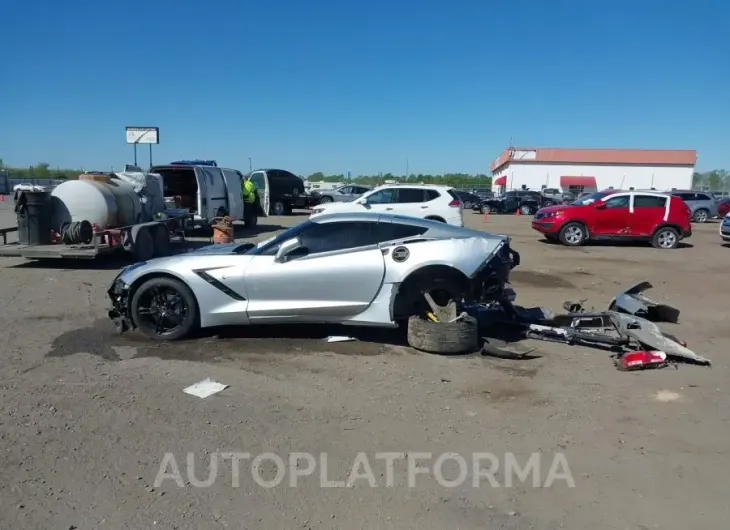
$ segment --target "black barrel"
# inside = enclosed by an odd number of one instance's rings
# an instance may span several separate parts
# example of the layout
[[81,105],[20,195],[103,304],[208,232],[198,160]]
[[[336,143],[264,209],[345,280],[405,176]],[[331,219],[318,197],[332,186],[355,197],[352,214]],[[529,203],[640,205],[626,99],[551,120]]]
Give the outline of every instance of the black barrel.
[[16,202],[15,209],[17,217],[19,243],[27,245],[43,245],[51,243],[51,227],[52,221],[50,204],[51,198],[51,193],[47,191],[21,191],[16,197]]

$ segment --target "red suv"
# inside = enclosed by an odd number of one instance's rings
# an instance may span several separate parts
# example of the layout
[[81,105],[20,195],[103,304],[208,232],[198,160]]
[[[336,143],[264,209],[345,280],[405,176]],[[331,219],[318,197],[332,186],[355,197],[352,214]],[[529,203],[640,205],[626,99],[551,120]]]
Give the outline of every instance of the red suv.
[[556,239],[565,245],[576,246],[584,244],[586,240],[637,240],[650,242],[655,248],[666,249],[676,248],[680,240],[691,236],[691,213],[689,207],[680,198],[657,192],[606,190],[587,195],[568,205],[559,205],[542,208],[536,213],[531,226],[549,239]]

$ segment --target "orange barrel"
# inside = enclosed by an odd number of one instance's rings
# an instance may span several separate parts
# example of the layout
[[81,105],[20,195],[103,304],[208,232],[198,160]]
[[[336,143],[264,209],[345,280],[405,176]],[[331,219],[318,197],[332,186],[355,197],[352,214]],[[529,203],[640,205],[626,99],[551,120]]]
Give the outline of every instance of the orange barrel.
[[213,240],[214,244],[223,244],[232,243],[234,240],[234,229],[231,217],[224,217],[222,218],[215,218],[212,226],[213,230]]

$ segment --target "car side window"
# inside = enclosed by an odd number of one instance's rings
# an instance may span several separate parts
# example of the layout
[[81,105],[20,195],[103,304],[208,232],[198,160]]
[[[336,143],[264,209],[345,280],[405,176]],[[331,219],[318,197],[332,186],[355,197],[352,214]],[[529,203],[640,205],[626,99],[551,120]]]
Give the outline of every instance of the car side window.
[[630,196],[621,196],[612,198],[604,202],[606,209],[625,208],[629,208]]
[[367,202],[370,204],[389,204],[395,202],[396,190],[391,188],[378,191],[367,197]]
[[709,195],[704,194],[696,194],[696,200],[707,201],[713,200],[708,196]]
[[438,191],[432,189],[428,189],[427,191],[426,189],[426,202],[434,200],[440,197],[440,195]]
[[665,208],[667,199],[667,197],[658,196],[642,195],[634,195],[634,208]]
[[397,188],[397,203],[419,203],[424,202],[424,190],[417,188]]
[[428,228],[397,223],[382,222],[378,224],[375,235],[375,239],[377,243],[381,243],[389,241],[405,239],[424,234]]
[[674,195],[685,201],[690,201],[694,200],[696,194],[692,193],[678,193]]
[[260,190],[264,188],[265,184],[265,177],[263,172],[255,172],[251,174],[251,181],[254,185],[256,188]]
[[339,250],[343,250],[366,246],[375,244],[375,233],[377,222],[360,222],[340,222],[319,224],[302,234],[300,238],[303,247],[307,250],[309,255]]
[[352,189],[351,187],[344,187],[337,190],[342,194],[350,194]]

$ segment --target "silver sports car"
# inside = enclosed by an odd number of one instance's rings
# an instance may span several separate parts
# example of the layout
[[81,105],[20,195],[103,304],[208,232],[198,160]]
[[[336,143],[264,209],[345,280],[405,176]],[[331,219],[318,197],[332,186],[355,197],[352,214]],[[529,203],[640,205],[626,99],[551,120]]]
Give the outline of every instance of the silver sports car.
[[321,216],[291,228],[260,244],[217,244],[184,254],[137,263],[126,268],[117,276],[108,292],[114,307],[108,312],[119,332],[137,328],[153,340],[173,340],[185,337],[195,328],[234,325],[294,323],[334,323],[366,326],[395,327],[415,316],[421,317],[430,311],[427,298],[443,306],[452,300],[478,303],[498,300],[503,296],[510,269],[519,263],[519,255],[510,248],[510,238],[418,218],[374,213],[341,213]]

